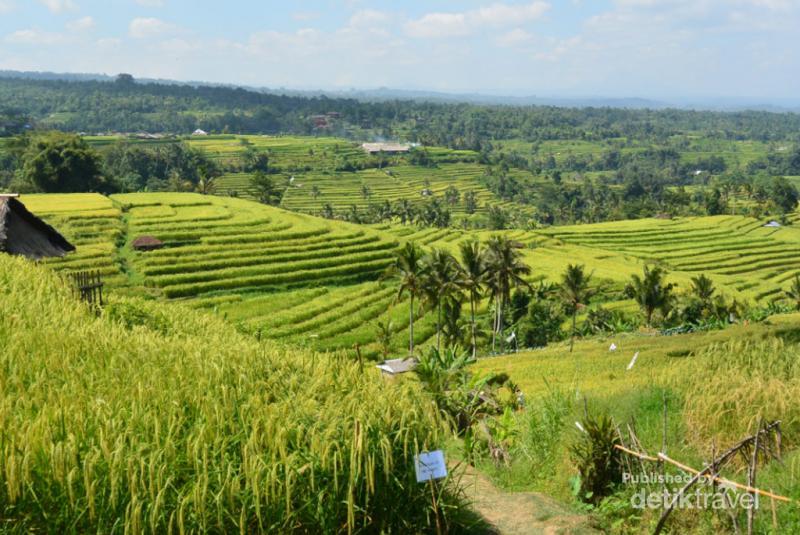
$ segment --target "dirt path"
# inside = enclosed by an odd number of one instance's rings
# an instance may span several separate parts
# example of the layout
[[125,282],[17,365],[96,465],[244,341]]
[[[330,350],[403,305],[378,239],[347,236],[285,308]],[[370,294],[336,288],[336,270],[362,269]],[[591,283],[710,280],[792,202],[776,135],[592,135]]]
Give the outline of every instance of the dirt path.
[[562,504],[545,495],[533,492],[505,492],[495,487],[488,478],[472,468],[468,468],[462,480],[465,491],[475,510],[501,535],[542,534],[597,534],[601,532],[591,527],[587,516],[575,513]]

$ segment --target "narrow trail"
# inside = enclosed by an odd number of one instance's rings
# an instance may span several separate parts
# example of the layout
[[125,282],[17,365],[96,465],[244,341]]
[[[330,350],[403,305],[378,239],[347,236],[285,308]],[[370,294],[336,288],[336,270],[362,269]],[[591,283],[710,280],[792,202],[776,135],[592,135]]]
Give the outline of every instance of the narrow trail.
[[559,534],[598,534],[602,532],[591,526],[588,516],[573,512],[568,507],[545,495],[533,492],[508,492],[500,490],[485,476],[469,466],[463,477],[462,481],[467,497],[472,502],[474,510],[478,513],[494,528],[493,532],[501,535],[544,534],[552,535]]

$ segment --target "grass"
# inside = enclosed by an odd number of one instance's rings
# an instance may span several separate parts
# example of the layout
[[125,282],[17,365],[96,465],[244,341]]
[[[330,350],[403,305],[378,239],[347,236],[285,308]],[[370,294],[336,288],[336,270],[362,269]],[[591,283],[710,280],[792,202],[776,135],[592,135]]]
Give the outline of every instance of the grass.
[[[506,373],[524,391],[527,409],[517,414],[517,433],[510,466],[495,466],[486,460],[478,466],[504,488],[516,490],[538,490],[571,502],[570,479],[576,472],[567,450],[579,435],[574,422],[584,419],[584,402],[591,413],[608,412],[621,427],[633,423],[645,449],[652,454],[662,449],[663,407],[665,399],[668,407],[667,450],[669,456],[697,468],[707,462],[714,444],[718,452],[754,431],[758,418],[782,420],[784,463],[765,464],[759,468],[758,486],[800,501],[800,452],[797,448],[798,410],[796,390],[800,374],[797,367],[800,335],[800,313],[772,317],[768,322],[735,326],[722,331],[671,336],[629,334],[577,342],[571,355],[566,344],[507,356],[481,359],[471,368],[476,377],[491,373]],[[613,532],[651,532],[661,511],[631,510],[629,493],[636,489],[622,488],[596,517],[603,527]],[[700,533],[724,531],[711,512],[702,512],[678,511],[668,525],[673,531]],[[780,532],[793,532],[800,524],[797,507],[778,504],[776,514]],[[756,521],[756,533],[773,532],[769,505],[763,505]],[[736,464],[722,475],[741,482],[745,479]],[[640,354],[631,371],[626,369],[636,351]],[[608,351],[612,342],[618,346],[617,351]]]
[[[301,532],[412,531],[433,529],[429,490],[415,483],[411,456],[420,449],[434,448],[442,438],[437,418],[413,383],[386,382],[375,369],[362,373],[352,359],[278,348],[238,334],[221,320],[178,306],[114,297],[99,318],[76,301],[57,275],[25,260],[0,255],[0,347],[0,429],[2,458],[0,496],[4,526],[17,531],[68,532]],[[447,491],[440,496],[441,506],[455,505]]]

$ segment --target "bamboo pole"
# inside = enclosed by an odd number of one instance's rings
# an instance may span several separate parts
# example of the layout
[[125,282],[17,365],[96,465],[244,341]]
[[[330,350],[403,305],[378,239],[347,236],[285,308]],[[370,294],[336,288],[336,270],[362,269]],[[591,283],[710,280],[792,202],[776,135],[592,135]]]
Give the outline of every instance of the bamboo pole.
[[781,496],[768,491],[763,490],[746,485],[717,476],[712,476],[707,474],[707,469],[702,472],[680,462],[670,458],[662,453],[658,453],[658,457],[654,457],[634,451],[619,445],[615,445],[616,448],[628,454],[633,455],[641,459],[653,462],[664,462],[669,463],[679,468],[684,471],[716,482],[723,485],[731,486],[750,493],[756,493],[766,497],[786,503],[798,503],[787,497]]

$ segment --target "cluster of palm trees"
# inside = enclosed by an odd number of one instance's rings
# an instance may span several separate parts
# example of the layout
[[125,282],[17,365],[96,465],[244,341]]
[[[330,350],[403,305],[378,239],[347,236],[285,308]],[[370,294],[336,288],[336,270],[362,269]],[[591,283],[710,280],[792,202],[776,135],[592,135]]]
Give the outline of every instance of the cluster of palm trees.
[[521,250],[523,245],[504,236],[492,236],[484,246],[477,239],[460,243],[458,258],[446,249],[436,248],[425,254],[415,243],[409,242],[398,252],[395,262],[390,268],[390,274],[399,279],[398,299],[409,296],[409,354],[413,355],[414,339],[415,304],[424,304],[436,312],[436,339],[437,349],[441,349],[443,333],[443,311],[460,311],[463,303],[469,302],[470,318],[470,343],[474,357],[477,351],[477,337],[476,314],[479,303],[488,296],[494,303],[494,312],[492,334],[492,347],[494,352],[498,338],[503,341],[504,316],[513,288],[530,286],[525,279],[531,272],[531,268],[524,263]]

